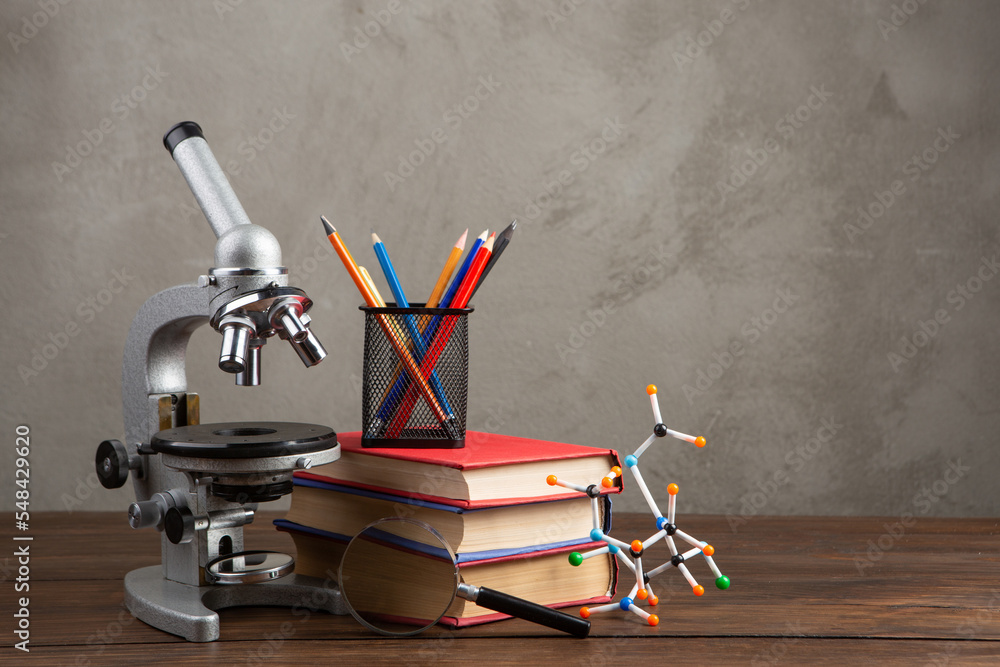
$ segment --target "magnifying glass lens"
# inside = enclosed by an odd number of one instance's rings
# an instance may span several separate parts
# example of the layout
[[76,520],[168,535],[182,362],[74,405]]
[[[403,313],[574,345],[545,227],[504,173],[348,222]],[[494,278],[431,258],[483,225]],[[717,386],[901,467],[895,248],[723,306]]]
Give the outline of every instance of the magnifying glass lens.
[[366,627],[382,634],[401,636],[416,634],[435,624],[447,611],[454,599],[458,580],[454,554],[445,540],[430,526],[409,520],[392,518],[380,520],[367,527],[352,539],[344,553],[340,568],[341,591],[353,616]]
[[481,607],[541,624],[583,638],[589,633],[590,621],[571,616],[527,600],[484,587],[479,587],[460,581],[456,556],[444,538],[429,525],[413,519],[393,517],[379,520],[365,528],[351,540],[342,558],[340,572],[342,594],[352,615],[365,626],[382,634],[399,636],[416,634],[435,624],[451,608],[456,595]]

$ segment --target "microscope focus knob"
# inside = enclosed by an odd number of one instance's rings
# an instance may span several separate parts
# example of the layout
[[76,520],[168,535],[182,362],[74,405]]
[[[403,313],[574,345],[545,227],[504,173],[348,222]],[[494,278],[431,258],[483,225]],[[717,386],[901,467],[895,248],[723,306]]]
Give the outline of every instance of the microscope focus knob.
[[105,488],[112,489],[122,487],[127,480],[130,468],[128,454],[125,447],[120,441],[112,439],[101,442],[97,449],[95,460],[96,471],[101,483]]
[[190,510],[186,508],[173,507],[168,509],[164,516],[164,531],[171,543],[176,544],[185,544],[191,542],[195,535],[196,527],[196,522],[195,518]]
[[154,500],[147,500],[132,503],[128,509],[128,519],[130,526],[134,529],[153,527],[158,525],[163,515],[162,509],[159,504]]

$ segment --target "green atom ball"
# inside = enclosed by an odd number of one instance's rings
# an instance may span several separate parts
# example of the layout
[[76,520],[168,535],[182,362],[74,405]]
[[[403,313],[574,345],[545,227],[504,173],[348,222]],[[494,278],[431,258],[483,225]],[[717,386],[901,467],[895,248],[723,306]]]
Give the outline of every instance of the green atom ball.
[[578,552],[572,552],[568,558],[570,564],[574,566],[579,566],[584,560],[582,555]]
[[727,576],[723,575],[716,579],[716,585],[718,589],[724,590],[730,588],[730,580]]

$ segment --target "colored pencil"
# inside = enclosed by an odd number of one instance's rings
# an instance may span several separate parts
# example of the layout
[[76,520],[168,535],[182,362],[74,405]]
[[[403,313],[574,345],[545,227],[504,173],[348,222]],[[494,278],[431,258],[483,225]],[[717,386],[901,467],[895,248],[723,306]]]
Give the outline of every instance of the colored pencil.
[[[451,431],[451,417],[443,410],[434,393],[406,345],[398,336],[384,315],[376,317],[385,334],[419,390],[424,396],[438,420],[447,431]],[[364,278],[346,246],[334,227],[325,217],[321,216],[328,238],[368,306],[378,308],[378,302],[365,283]]]
[[386,307],[386,304],[369,273],[364,266],[359,266],[358,268],[366,285],[376,299],[376,302],[379,307]]
[[[474,242],[461,266],[455,275],[445,295],[438,304],[443,307],[448,308],[470,267],[487,237],[489,230],[485,230]],[[399,375],[391,386],[390,390],[383,396],[378,414],[378,418],[382,424],[388,424],[394,411],[398,409],[400,405],[399,401],[407,387],[407,376]],[[442,316],[438,315],[433,318],[423,333],[423,340],[425,344],[429,343],[441,322]]]
[[479,251],[485,242],[489,233],[488,229],[484,231],[473,243],[466,258],[456,274],[449,288],[440,302],[441,306],[447,308],[452,307],[451,303],[468,270]]
[[320,217],[329,240],[334,248],[365,301],[367,305],[372,306],[377,305],[360,272],[357,265],[343,241],[331,223],[327,220],[325,216]]
[[[449,307],[456,308],[464,308],[471,297],[472,292],[491,256],[495,238],[490,237],[481,247],[469,268]],[[457,317],[450,317],[445,320],[428,347],[429,351],[422,361],[420,371],[425,374],[433,368],[445,348],[457,321]],[[398,438],[416,404],[417,395],[411,385],[404,397],[399,409],[393,417],[388,432],[388,438]]]
[[451,278],[464,250],[468,232],[467,228],[456,242],[452,248],[436,283],[426,303],[426,307],[435,307],[440,303],[440,299],[444,292]]
[[[440,304],[440,299],[452,276],[464,250],[468,233],[467,228],[453,246],[436,283],[425,305],[430,308],[436,307]],[[406,376],[402,374],[402,364],[398,362],[392,380],[384,392],[379,404],[379,418],[385,420],[391,417],[391,409],[397,405],[397,400],[390,401],[391,397],[398,398],[406,387]],[[429,340],[429,336],[425,334],[434,322],[428,322],[424,327],[422,333],[425,343]]]
[[497,236],[491,256],[472,292],[470,299],[474,297],[479,288],[484,282],[487,276],[509,243],[516,228],[517,221],[515,220]]
[[[409,308],[410,306],[386,248],[378,235],[373,231],[371,235],[374,250],[384,275],[395,298],[398,308]],[[423,341],[422,334],[417,325],[416,320],[412,314],[405,314],[402,318],[410,337],[417,360],[422,360],[427,351]],[[448,402],[445,390],[436,371],[432,368],[427,376],[431,383],[445,412],[451,417],[453,412]]]

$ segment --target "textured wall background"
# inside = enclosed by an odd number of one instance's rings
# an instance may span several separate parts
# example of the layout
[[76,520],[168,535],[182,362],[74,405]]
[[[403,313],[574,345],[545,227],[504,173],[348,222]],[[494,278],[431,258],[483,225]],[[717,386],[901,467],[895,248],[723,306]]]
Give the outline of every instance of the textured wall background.
[[[644,386],[656,382],[667,423],[709,437],[704,451],[666,441],[645,456],[645,474],[663,498],[668,480],[681,483],[683,511],[729,513],[736,524],[756,513],[995,515],[1000,511],[998,429],[1000,293],[998,251],[1000,5],[989,2],[585,2],[235,2],[19,2],[0,4],[5,43],[0,46],[0,276],[4,289],[2,436],[13,446],[15,424],[32,426],[32,509],[124,509],[132,492],[95,489],[91,462],[99,440],[121,436],[120,360],[129,324],[139,306],[158,290],[193,280],[211,265],[214,238],[160,138],[178,120],[198,120],[250,216],[278,236],[295,283],[315,297],[314,328],[332,356],[307,372],[285,345],[267,346],[262,388],[238,388],[215,367],[219,335],[200,330],[189,349],[189,384],[202,395],[204,421],[263,418],[327,423],[342,431],[359,428],[362,327],[358,295],[321,234],[318,215],[330,216],[358,257],[375,266],[366,238],[373,225],[383,237],[411,294],[426,294],[457,234],[520,221],[518,234],[474,305],[470,428],[634,450],[653,425]],[[13,475],[0,479],[0,508],[13,508]],[[426,159],[410,155],[433,135],[445,138]],[[618,507],[639,511],[643,501],[633,485]]]

